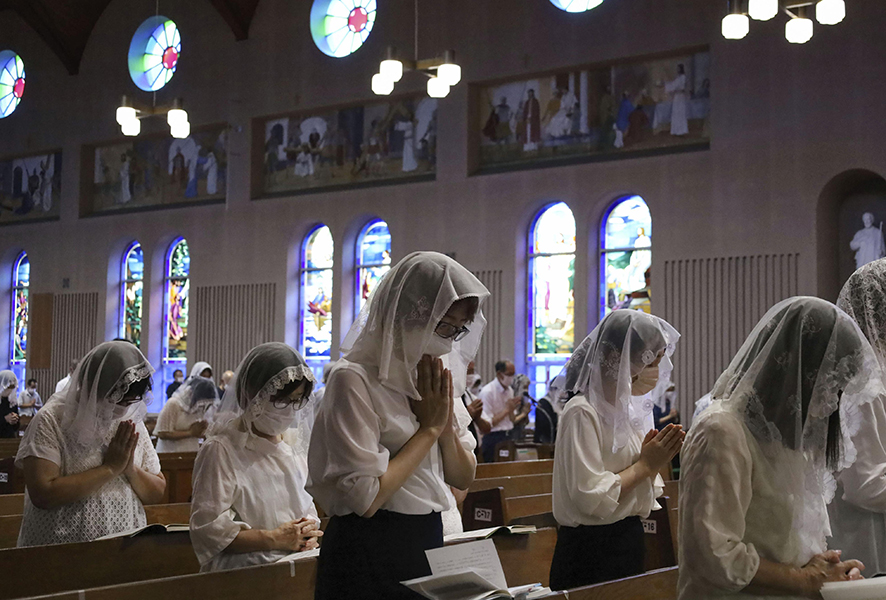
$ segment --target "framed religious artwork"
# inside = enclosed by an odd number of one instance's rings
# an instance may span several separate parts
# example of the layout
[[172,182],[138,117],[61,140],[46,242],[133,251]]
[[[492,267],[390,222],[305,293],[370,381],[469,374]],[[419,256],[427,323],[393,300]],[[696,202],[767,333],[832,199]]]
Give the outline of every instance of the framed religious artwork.
[[710,54],[706,47],[677,51],[670,54],[581,67],[512,80],[493,81],[472,86],[473,111],[471,138],[473,171],[480,173],[623,157],[654,153],[707,149],[710,142]]
[[343,188],[434,179],[436,174],[437,100],[421,94],[387,98],[361,104],[334,108],[323,108],[291,114],[256,119],[253,124],[253,175],[252,186],[253,198],[271,197],[334,188]]
[[228,126],[223,124],[194,129],[186,139],[173,138],[167,133],[146,135],[87,146],[83,149],[82,166],[80,215],[85,216],[177,207],[199,204],[224,202],[226,198],[226,179],[228,163]]
[[60,211],[62,158],[62,150],[56,150],[45,152],[0,159],[0,225],[17,223],[59,219]]

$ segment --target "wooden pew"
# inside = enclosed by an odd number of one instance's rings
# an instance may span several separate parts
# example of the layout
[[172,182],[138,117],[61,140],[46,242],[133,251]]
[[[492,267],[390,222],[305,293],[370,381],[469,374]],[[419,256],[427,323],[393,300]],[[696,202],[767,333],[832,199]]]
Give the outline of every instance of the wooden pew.
[[677,554],[675,550],[674,541],[670,524],[669,498],[663,497],[657,499],[663,509],[652,511],[648,519],[644,520],[645,555],[644,566],[646,571],[650,571],[675,566],[677,562]]
[[7,457],[5,458],[0,458],[0,494],[19,494],[24,492],[24,480],[23,473],[14,467],[14,457]]
[[160,453],[158,456],[160,460],[161,471],[166,478],[167,485],[163,500],[164,503],[185,503],[190,502],[192,493],[192,478],[196,451],[187,453]]
[[506,497],[524,496],[551,493],[552,491],[552,474],[548,473],[540,473],[540,474],[498,477],[483,479],[476,479],[467,491],[478,491],[498,487],[502,487]]
[[[81,587],[72,592],[37,597],[42,599],[65,600],[155,600],[159,598],[207,598],[281,600],[312,600],[316,581],[316,559],[308,559],[303,561],[265,565],[221,572],[186,575],[94,588]],[[539,582],[547,586],[549,567],[556,541],[556,531],[544,528],[534,534],[513,536],[496,536],[493,540],[497,548],[508,585],[520,585]]]
[[24,505],[24,494],[5,494],[0,496],[0,516],[22,514]]
[[544,597],[548,599],[560,598],[571,600],[676,600],[678,571],[677,566],[646,573],[642,575],[594,585],[558,593]]
[[499,462],[525,460],[552,459],[554,452],[554,444],[541,444],[518,442],[511,440],[507,440],[497,444],[494,449],[494,461]]
[[0,459],[14,457],[17,453],[21,438],[0,438]]
[[528,461],[517,461],[494,463],[482,463],[477,465],[475,479],[487,479],[497,477],[515,476],[536,474],[553,472],[553,459],[548,460]]
[[514,519],[534,515],[538,515],[552,512],[552,493],[526,496],[521,496],[506,498],[506,512],[510,523]]
[[[3,584],[0,588],[0,600],[57,593],[72,589],[76,590],[149,579],[197,573],[199,568],[187,531],[154,535],[144,535],[131,538],[96,541],[92,542],[0,550],[0,564],[9,565],[4,571]],[[16,568],[22,565],[31,565],[31,568]],[[184,597],[173,593],[166,597]]]

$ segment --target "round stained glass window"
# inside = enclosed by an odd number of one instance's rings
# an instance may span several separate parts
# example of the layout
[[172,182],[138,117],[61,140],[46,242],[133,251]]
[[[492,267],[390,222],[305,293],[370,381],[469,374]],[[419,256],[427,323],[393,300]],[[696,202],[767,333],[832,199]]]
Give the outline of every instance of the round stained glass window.
[[163,16],[156,16],[148,19],[138,28],[132,39],[129,51],[129,69],[132,80],[143,91],[156,91],[165,86],[171,79],[175,72],[181,51],[181,36],[175,22]]
[[377,0],[314,0],[311,12],[311,31],[315,43],[322,52],[331,57],[340,58],[347,56],[359,49],[368,38],[376,18]]
[[552,4],[565,11],[575,13],[584,12],[592,9],[602,4],[603,0],[551,0]]
[[0,51],[0,118],[4,118],[12,114],[20,102],[25,88],[25,71],[23,62],[20,56],[9,50]]

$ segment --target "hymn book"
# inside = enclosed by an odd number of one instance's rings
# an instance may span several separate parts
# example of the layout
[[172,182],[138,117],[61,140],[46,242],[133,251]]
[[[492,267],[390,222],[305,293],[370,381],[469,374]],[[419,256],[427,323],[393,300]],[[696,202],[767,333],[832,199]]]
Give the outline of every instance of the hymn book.
[[124,538],[130,538],[145,534],[153,534],[179,532],[189,532],[189,524],[171,524],[167,525],[157,524],[150,524],[144,527],[134,529],[107,535],[97,538],[96,541],[102,540]]
[[536,532],[536,525],[512,525],[510,526],[501,526],[475,530],[467,531],[461,533],[451,534],[444,537],[444,543],[479,540],[487,539],[496,535],[519,534],[528,534]]
[[839,582],[830,582],[824,583],[821,591],[822,597],[826,600],[883,600],[886,596],[886,577],[876,577],[876,578]]

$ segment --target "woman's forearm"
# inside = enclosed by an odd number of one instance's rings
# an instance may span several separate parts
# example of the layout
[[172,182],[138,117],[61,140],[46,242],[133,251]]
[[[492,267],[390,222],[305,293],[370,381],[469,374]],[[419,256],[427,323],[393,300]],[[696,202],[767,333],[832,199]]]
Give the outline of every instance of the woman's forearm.
[[243,553],[258,552],[279,550],[278,545],[273,531],[269,530],[249,529],[242,529],[224,552],[234,553],[238,554]]
[[627,494],[643,482],[655,476],[655,472],[649,470],[640,460],[618,474],[621,480],[621,485],[619,499],[620,500]]
[[439,440],[443,461],[444,479],[447,484],[453,487],[464,490],[470,486],[474,479],[476,467],[476,457],[462,446],[454,428],[440,436]]
[[382,505],[384,505],[412,474],[431,449],[440,436],[440,433],[432,428],[420,428],[390,461],[384,474],[378,478],[379,485],[377,494],[370,506],[362,516],[368,518],[372,517]]
[[53,478],[40,478],[29,465],[29,461],[44,460],[34,457],[25,458],[25,480],[31,502],[38,508],[45,510],[53,509],[79,501],[95,493],[106,484],[118,476],[108,467],[104,465],[76,474],[67,476],[57,476]]
[[166,480],[162,473],[156,475],[147,472],[139,467],[134,466],[131,471],[126,474],[127,480],[139,498],[143,505],[157,504],[163,501],[166,485]]
[[810,592],[808,579],[804,577],[801,569],[760,558],[758,570],[751,582],[742,592],[760,595],[779,596],[808,596]]

